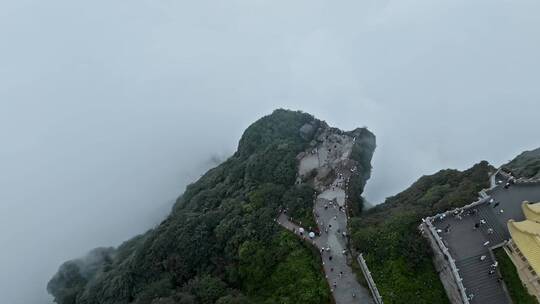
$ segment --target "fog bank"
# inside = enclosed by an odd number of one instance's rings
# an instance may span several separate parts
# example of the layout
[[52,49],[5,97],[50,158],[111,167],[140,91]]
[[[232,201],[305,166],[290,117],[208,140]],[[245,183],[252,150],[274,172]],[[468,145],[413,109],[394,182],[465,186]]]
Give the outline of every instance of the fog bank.
[[243,130],[256,119],[279,107],[304,110],[344,130],[367,125],[377,136],[373,178],[369,181],[366,196],[374,204],[406,188],[420,176],[446,168],[466,169],[483,158],[498,166],[523,150],[539,147],[537,122],[540,111],[540,17],[540,1],[466,1],[391,0],[381,1],[270,1],[264,0],[200,1],[138,0],[126,1],[20,0],[0,2],[0,170],[0,294],[3,302],[12,304],[51,303],[44,286],[64,260],[81,256],[93,247],[114,245],[159,223],[183,188],[219,160],[233,153]]

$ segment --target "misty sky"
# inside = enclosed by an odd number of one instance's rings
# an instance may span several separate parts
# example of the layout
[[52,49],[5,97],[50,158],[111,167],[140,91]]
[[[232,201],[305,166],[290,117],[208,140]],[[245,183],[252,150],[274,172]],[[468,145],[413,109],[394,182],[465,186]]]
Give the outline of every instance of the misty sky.
[[377,136],[378,146],[374,160],[374,172],[365,195],[375,204],[407,187],[420,176],[448,167],[464,169],[485,158],[498,166],[523,150],[540,146],[538,120],[540,109],[540,1],[463,0],[441,1],[426,0],[286,1],[271,0],[190,1],[178,0],[48,0],[0,0],[0,302],[8,304],[51,303],[44,286],[63,261],[80,256],[95,246],[114,245],[157,224],[189,182],[234,151],[243,130],[253,121],[279,107],[304,110],[342,129],[368,126]]

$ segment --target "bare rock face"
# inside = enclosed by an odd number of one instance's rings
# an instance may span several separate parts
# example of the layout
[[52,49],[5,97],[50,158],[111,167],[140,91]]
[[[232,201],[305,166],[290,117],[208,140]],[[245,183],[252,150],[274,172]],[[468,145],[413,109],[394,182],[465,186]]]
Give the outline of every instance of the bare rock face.
[[[375,148],[375,136],[366,129],[356,129],[350,132],[344,132],[338,129],[329,127],[326,123],[322,122],[315,135],[315,140],[312,142],[310,150],[301,153],[296,157],[299,161],[298,176],[298,181],[305,181],[311,178],[313,184],[316,189],[321,190],[325,188],[335,180],[335,172],[344,170],[348,171],[353,170],[358,166],[362,167],[363,175],[363,179],[369,179],[371,167],[365,167],[363,164],[365,159],[369,165]],[[315,132],[311,124],[307,124],[300,128],[307,132]]]
[[[325,262],[323,266],[328,283],[335,288],[332,290],[335,303],[340,304],[351,303],[351,293],[358,295],[358,301],[364,303],[372,303],[368,290],[360,285],[353,274],[348,253],[347,235],[350,235],[348,229],[348,220],[351,213],[361,212],[363,205],[361,195],[366,181],[370,174],[371,168],[370,162],[375,146],[374,135],[366,129],[359,129],[349,132],[345,132],[322,123],[308,149],[298,154],[296,158],[299,162],[297,176],[297,184],[307,183],[317,191],[313,196],[313,212],[319,235],[310,235],[311,240],[320,251],[321,257]],[[310,128],[305,125],[301,128],[306,131]],[[339,280],[339,285],[347,288],[337,288]],[[360,173],[360,169],[369,171]],[[304,228],[298,226],[299,231]],[[285,224],[285,228],[291,228]]]
[[303,137],[301,138],[307,139],[312,138],[314,132],[316,128],[315,127],[312,123],[307,123],[309,124],[304,124],[300,129],[300,135]]
[[314,180],[314,184],[316,189],[322,189],[326,187],[333,182],[335,178],[335,174],[333,170],[329,167],[322,167],[317,170],[318,174],[315,176]]

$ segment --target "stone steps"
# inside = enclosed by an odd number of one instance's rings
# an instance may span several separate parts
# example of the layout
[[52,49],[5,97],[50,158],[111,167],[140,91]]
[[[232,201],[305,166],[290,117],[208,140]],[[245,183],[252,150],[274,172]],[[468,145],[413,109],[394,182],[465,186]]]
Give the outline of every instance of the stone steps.
[[486,259],[483,261],[480,260],[481,255],[478,255],[455,262],[463,281],[463,283],[466,289],[467,295],[474,294],[471,304],[489,303],[490,304],[510,304],[510,303],[502,287],[501,283],[497,281],[499,273],[489,274],[491,268],[490,265],[494,263],[486,249]]

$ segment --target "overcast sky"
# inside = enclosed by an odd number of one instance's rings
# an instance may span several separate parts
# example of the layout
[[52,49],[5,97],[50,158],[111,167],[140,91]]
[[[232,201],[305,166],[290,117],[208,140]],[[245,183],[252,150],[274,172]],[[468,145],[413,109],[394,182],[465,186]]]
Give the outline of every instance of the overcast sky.
[[540,110],[540,1],[462,0],[443,1],[423,0],[288,1],[269,0],[189,1],[179,0],[0,0],[0,302],[12,304],[51,303],[44,286],[63,261],[80,256],[95,246],[114,245],[157,224],[186,185],[215,163],[211,159],[223,159],[234,151],[241,133],[251,122],[279,107],[301,109],[344,129],[367,126],[377,135],[378,146],[366,195],[375,204],[409,186],[417,177],[448,167],[464,169],[484,158],[498,166],[523,150],[540,146],[538,121]]

